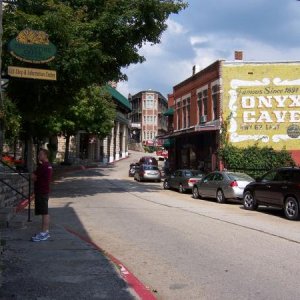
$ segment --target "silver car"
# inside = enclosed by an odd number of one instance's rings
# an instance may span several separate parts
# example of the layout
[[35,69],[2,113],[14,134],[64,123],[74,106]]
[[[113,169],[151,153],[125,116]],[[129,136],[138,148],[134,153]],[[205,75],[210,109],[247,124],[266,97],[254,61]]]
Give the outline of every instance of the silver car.
[[222,203],[226,202],[226,199],[242,199],[244,189],[248,183],[249,183],[255,180],[248,175],[244,173],[224,171],[217,171],[210,173],[206,176],[200,181],[194,185],[192,190],[193,194],[193,198],[215,198],[218,203]]
[[147,181],[145,180],[151,181],[155,181],[160,182],[161,180],[161,173],[158,167],[154,165],[140,165],[136,171],[134,175],[134,179],[138,181]]

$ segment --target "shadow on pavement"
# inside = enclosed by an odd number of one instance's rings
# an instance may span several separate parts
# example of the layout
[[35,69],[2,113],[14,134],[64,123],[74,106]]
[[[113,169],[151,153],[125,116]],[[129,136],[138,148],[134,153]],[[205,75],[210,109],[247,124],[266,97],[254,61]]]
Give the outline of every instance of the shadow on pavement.
[[153,183],[149,182],[141,183],[134,181],[133,178],[123,179],[113,179],[102,172],[100,168],[96,170],[86,170],[77,172],[70,174],[64,174],[64,176],[57,179],[52,185],[52,189],[51,198],[63,198],[67,197],[71,198],[92,196],[103,193],[113,193],[136,192],[144,193],[158,191],[162,190],[162,184]]
[[[33,222],[27,222],[27,210],[13,218],[9,228],[1,229],[1,239],[5,241],[4,251],[0,256],[1,260],[0,271],[0,299],[124,299],[135,299],[128,286],[123,280],[117,267],[107,259],[105,255],[91,245],[83,241],[76,236],[70,233],[62,226],[54,222],[51,224],[50,239],[46,241],[34,243],[30,241],[31,236],[35,233],[40,231],[40,217],[32,216]],[[50,212],[52,216],[63,213],[70,228],[75,228],[77,232],[89,239],[88,234],[72,208],[67,205],[62,208],[52,208]]]

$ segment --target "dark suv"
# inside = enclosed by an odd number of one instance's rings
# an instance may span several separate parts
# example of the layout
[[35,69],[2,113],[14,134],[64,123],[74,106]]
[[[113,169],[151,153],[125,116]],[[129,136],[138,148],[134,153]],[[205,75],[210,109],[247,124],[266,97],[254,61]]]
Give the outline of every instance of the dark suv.
[[278,207],[283,209],[286,217],[291,220],[295,220],[299,218],[300,189],[300,168],[296,167],[286,167],[270,171],[254,182],[252,182],[245,187],[243,197],[243,204],[245,209],[252,210],[257,209],[258,205],[262,205]]

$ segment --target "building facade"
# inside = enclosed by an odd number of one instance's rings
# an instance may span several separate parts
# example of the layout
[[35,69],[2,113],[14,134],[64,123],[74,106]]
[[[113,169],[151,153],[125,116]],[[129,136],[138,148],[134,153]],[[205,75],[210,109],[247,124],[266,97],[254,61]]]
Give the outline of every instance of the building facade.
[[129,97],[129,101],[131,105],[132,109],[130,116],[131,124],[130,134],[132,142],[141,143],[145,145],[153,145],[154,142],[157,136],[165,134],[167,131],[167,120],[164,114],[168,108],[168,103],[166,98],[160,93],[152,90],[142,91],[134,95]]
[[[131,107],[129,101],[113,87],[107,85],[107,89],[111,96],[116,106],[116,117],[114,121],[114,125],[109,135],[103,139],[101,139],[95,135],[90,134],[80,130],[76,135],[72,137],[69,148],[70,154],[70,159],[72,162],[83,161],[93,161],[97,162],[110,163],[126,157],[128,156],[129,123],[128,115],[131,111]],[[64,138],[60,138],[58,142],[58,158],[63,159],[66,145]]]
[[200,71],[173,87],[173,93],[169,95],[169,108],[174,110],[170,112],[169,125],[173,130],[163,137],[169,142],[169,153],[170,163],[176,168],[186,167],[213,170],[222,168],[221,163],[218,159],[217,153],[220,146],[220,136],[224,122],[228,125],[228,141],[234,145],[241,148],[256,144],[260,146],[270,146],[277,150],[286,149],[291,152],[292,156],[296,163],[300,165],[300,62],[246,62],[241,60],[231,61],[220,61],[215,62],[206,68]]

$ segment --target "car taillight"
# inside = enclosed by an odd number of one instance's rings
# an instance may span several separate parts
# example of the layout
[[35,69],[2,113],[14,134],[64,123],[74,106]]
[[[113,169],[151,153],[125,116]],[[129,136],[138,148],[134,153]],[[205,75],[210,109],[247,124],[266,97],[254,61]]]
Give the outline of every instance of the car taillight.
[[236,181],[232,181],[230,184],[230,187],[234,187],[238,186],[237,182]]
[[193,184],[197,182],[197,180],[195,179],[189,179],[188,182],[189,183]]

